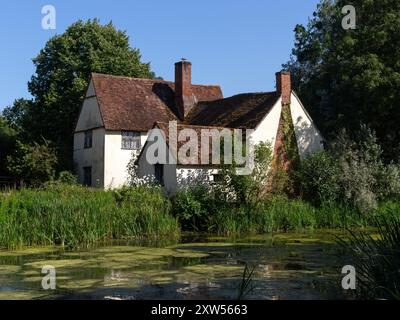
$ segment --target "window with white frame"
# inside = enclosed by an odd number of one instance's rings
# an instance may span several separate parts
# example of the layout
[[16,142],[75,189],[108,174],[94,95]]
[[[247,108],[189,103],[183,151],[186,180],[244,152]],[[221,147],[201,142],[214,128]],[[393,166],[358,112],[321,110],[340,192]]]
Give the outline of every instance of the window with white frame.
[[125,150],[140,150],[141,146],[141,136],[140,132],[128,131],[122,131],[121,133],[122,139],[121,148]]

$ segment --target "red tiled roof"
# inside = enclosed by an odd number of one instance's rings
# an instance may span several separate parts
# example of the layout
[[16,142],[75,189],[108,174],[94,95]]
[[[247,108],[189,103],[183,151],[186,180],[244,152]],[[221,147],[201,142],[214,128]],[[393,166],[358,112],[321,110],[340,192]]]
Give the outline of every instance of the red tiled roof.
[[239,128],[254,129],[263,119],[267,115],[278,100],[280,96],[277,92],[271,92],[267,93],[252,93],[236,95],[229,98],[210,101],[199,102],[195,108],[190,112],[185,120],[185,123],[195,125],[219,126],[222,127]]
[[[149,131],[153,126],[155,121],[168,122],[168,121],[177,120],[174,98],[174,83],[166,81],[150,79],[141,79],[92,73],[92,78],[104,125],[107,130],[116,130]],[[196,101],[211,101],[223,98],[220,86],[192,85],[192,89]]]
[[121,131],[121,130],[146,132],[152,128],[155,122],[167,123],[175,120],[182,124],[187,125],[254,129],[271,110],[280,97],[277,92],[240,94],[232,97],[223,99],[220,86],[192,85],[192,91],[195,97],[196,104],[188,115],[183,123],[179,120],[174,95],[175,84],[171,82],[152,79],[141,79],[92,73],[92,78],[95,92],[99,105],[105,128],[109,130]]

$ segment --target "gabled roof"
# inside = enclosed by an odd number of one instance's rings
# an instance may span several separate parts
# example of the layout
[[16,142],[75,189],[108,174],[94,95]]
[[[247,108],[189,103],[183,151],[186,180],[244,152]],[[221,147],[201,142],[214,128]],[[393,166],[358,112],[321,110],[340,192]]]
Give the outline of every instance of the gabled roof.
[[[93,73],[92,78],[94,88],[103,120],[105,129],[112,130],[149,131],[153,126],[155,121],[168,122],[173,120],[177,120],[177,110],[175,109],[174,94],[174,90],[175,86],[174,82],[151,79],[142,79]],[[192,91],[195,97],[195,101],[211,101],[223,98],[222,92],[219,86],[192,85]]]
[[220,126],[220,127],[239,128],[254,129],[264,118],[271,110],[281,96],[276,92],[269,92],[267,93],[253,93],[241,94],[228,98],[210,101],[199,102],[195,108],[190,112],[185,120],[185,123],[195,125]]
[[187,116],[183,124],[178,117],[178,112],[175,105],[175,86],[174,82],[152,79],[142,79],[93,73],[92,78],[94,88],[104,125],[106,130],[121,131],[121,130],[146,132],[152,128],[155,122],[166,123],[174,120],[185,125],[213,126],[220,127],[254,129],[265,117],[280,98],[280,94],[276,92],[240,94],[224,99],[220,86],[192,85],[192,91],[194,95],[196,104]]

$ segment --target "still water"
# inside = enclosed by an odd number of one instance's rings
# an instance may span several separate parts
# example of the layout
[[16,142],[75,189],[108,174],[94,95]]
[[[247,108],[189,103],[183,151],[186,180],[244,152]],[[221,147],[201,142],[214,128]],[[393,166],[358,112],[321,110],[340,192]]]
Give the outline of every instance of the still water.
[[[341,288],[341,268],[350,262],[335,243],[333,232],[325,231],[321,233],[294,234],[290,233],[247,237],[236,239],[198,235],[184,235],[179,243],[157,242],[117,241],[88,250],[71,251],[56,247],[35,247],[14,251],[0,250],[0,299],[191,299],[237,299],[240,294],[240,288],[246,263],[254,272],[246,292],[244,299],[344,299],[348,298]],[[42,268],[46,265],[54,266],[56,273],[56,290],[42,290]]]

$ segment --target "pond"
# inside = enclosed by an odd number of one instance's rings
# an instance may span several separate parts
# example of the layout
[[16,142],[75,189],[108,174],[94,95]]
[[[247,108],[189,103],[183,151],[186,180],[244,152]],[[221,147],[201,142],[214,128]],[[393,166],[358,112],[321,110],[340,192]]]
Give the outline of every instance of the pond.
[[[57,247],[35,247],[14,251],[0,250],[0,299],[178,299],[237,299],[246,263],[254,272],[245,299],[341,299],[346,298],[341,287],[341,268],[349,262],[334,242],[333,230],[313,233],[297,234],[291,233],[253,236],[236,239],[198,235],[186,235],[177,243],[122,241],[117,241],[88,250],[70,251]],[[42,290],[42,268],[46,265],[54,266],[56,273],[56,290]]]

